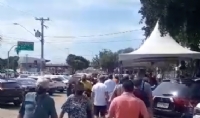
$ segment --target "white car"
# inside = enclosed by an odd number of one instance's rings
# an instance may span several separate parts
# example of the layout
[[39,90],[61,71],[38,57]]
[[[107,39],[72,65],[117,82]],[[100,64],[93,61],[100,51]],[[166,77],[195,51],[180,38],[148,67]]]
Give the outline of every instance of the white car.
[[[53,94],[55,91],[57,87],[56,87],[54,83],[51,79],[47,78],[48,79],[50,80],[49,87],[48,91],[49,95],[53,95]],[[36,80],[37,80],[42,77],[44,76],[30,76],[28,77]]]
[[54,84],[56,86],[56,90],[62,92],[66,89],[67,85],[63,82],[63,78],[58,75],[44,75],[44,77],[46,77],[50,79]]
[[20,78],[26,78],[30,75],[26,74],[21,74],[17,77]]
[[196,107],[195,106],[194,111],[193,118],[200,118],[200,103],[198,103]]

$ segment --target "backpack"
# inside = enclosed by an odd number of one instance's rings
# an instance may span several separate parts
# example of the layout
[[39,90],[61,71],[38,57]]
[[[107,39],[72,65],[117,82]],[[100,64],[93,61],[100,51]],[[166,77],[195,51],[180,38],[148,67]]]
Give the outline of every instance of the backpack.
[[38,116],[40,116],[46,118],[45,116],[48,116],[49,118],[49,114],[50,114],[46,108],[43,104],[44,101],[46,96],[43,97],[39,99],[39,98],[35,92],[30,93],[26,94],[25,99],[25,103],[29,103],[29,104],[25,104],[25,109],[26,107],[28,108],[30,104],[30,102],[32,106],[33,105],[31,109],[31,111],[32,109],[31,114],[33,117],[34,118]]
[[148,94],[145,92],[144,87],[145,82],[143,81],[140,88],[138,88],[134,89],[133,94],[144,102],[147,108],[150,107],[150,101],[148,97]]

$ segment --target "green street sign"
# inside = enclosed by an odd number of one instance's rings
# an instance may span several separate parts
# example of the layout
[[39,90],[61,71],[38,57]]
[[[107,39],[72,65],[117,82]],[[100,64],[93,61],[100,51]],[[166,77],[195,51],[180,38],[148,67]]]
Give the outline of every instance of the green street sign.
[[32,51],[34,50],[34,42],[28,42],[22,41],[18,41],[17,46],[18,50]]

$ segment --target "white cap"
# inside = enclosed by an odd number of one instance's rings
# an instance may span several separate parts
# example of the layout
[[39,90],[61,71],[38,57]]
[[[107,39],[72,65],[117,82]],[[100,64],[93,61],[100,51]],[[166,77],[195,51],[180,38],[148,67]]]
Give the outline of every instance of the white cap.
[[49,80],[44,77],[39,77],[36,83],[36,86],[40,86],[44,88],[49,88]]

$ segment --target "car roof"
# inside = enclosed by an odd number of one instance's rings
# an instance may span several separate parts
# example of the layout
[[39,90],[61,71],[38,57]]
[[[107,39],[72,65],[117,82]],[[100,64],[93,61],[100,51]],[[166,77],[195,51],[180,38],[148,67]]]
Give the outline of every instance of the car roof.
[[18,78],[15,80],[33,80],[35,79],[29,78]]

